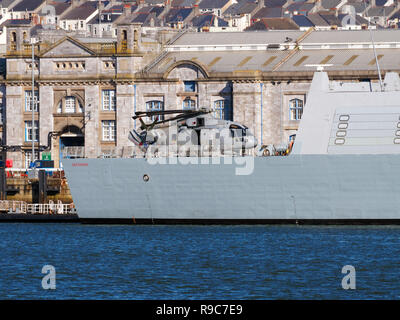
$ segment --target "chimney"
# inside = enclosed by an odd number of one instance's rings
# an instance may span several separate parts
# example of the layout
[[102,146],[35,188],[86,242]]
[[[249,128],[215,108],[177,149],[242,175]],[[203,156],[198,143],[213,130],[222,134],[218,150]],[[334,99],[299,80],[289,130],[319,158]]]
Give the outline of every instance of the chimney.
[[264,1],[265,0],[258,0],[257,5],[257,9],[260,9],[264,7],[265,6]]
[[200,14],[199,7],[199,5],[198,4],[194,4],[193,7],[193,15],[196,16]]
[[218,21],[218,17],[214,15],[213,17],[214,19],[213,23],[214,21],[214,27],[218,27],[219,26]]
[[131,5],[129,4],[124,4],[123,11],[123,15],[126,16],[130,15],[131,11]]

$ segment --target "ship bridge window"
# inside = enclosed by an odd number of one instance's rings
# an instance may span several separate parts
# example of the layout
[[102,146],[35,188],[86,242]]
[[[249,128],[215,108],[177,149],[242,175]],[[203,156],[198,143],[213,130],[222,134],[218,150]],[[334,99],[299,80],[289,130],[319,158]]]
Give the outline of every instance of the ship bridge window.
[[241,137],[246,136],[247,132],[247,127],[243,127],[236,125],[232,124],[234,125],[230,125],[231,138],[232,137]]
[[289,101],[289,116],[290,120],[300,120],[302,116],[303,110],[303,101],[299,99],[296,98]]

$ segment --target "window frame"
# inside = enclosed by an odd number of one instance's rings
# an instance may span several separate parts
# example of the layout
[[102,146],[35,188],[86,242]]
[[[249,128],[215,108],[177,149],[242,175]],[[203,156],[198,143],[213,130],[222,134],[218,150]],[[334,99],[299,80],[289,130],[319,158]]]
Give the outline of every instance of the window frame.
[[[192,99],[189,97],[185,98],[182,102],[182,110],[196,110],[197,108],[196,104],[196,100]],[[187,103],[187,102],[190,102],[188,106]],[[192,105],[193,103],[193,107]]]
[[[116,121],[114,120],[103,120],[101,121],[102,131],[102,141],[107,142],[115,142],[116,140]],[[107,131],[108,129],[108,133]]]
[[293,121],[297,121],[301,120],[303,112],[304,105],[304,101],[298,98],[294,98],[289,100],[289,120]]
[[[39,133],[40,135],[39,128],[39,121],[37,120],[35,120],[33,126],[34,126],[32,129],[32,121],[30,120],[26,121],[25,122],[25,137],[24,141],[27,142],[32,142],[33,138],[33,130],[35,130],[35,138],[34,142],[38,142],[39,140]],[[28,137],[31,136],[31,138]]]
[[[160,100],[150,100],[145,103],[146,107],[146,111],[163,111],[164,109],[164,102]],[[152,116],[150,119],[153,121],[157,119],[157,118],[160,120],[164,120],[164,116],[160,115],[162,116]]]
[[[103,89],[102,92],[102,110],[105,111],[116,111],[116,90],[114,89]],[[108,93],[108,97],[106,100],[106,96]],[[107,101],[108,107],[106,107],[106,103]]]
[[232,121],[233,117],[232,106],[229,100],[225,99],[220,99],[215,101],[214,102],[214,114],[215,118],[223,120],[228,120]]
[[[32,105],[31,107],[32,101],[32,90],[25,90],[25,111],[28,112],[32,112]],[[34,107],[34,112],[38,112],[39,108],[40,101],[39,100],[39,92],[38,90],[34,90],[34,99],[33,103],[34,103],[33,109]]]
[[197,90],[197,85],[196,81],[184,81],[184,92],[196,92]]

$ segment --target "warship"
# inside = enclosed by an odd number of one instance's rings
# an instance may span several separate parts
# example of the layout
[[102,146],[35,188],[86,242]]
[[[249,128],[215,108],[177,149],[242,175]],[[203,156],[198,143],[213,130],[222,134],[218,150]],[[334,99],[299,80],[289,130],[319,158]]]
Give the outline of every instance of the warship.
[[[204,224],[258,224],[281,223],[313,224],[391,224],[400,222],[400,198],[398,194],[400,187],[400,79],[397,73],[387,72],[380,84],[368,82],[349,83],[329,80],[328,73],[318,70],[314,75],[295,141],[286,147],[260,149],[252,156],[243,156],[244,151],[253,149],[258,143],[250,130],[238,123],[214,120],[206,109],[195,112],[171,111],[170,122],[163,118],[165,114],[135,114],[141,123],[140,132],[133,130],[128,138],[147,153],[144,157],[93,159],[63,159],[63,165],[78,214],[82,222],[104,223],[171,224],[187,223]],[[144,115],[156,119],[147,124],[141,119]],[[177,131],[170,136],[166,130],[173,128]]]

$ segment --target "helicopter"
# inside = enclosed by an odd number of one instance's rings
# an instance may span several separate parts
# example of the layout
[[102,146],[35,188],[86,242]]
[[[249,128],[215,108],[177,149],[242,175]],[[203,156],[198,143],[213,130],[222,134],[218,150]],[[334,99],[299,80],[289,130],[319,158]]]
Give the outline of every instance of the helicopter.
[[[233,121],[218,119],[210,115],[213,110],[205,109],[200,109],[196,110],[178,110],[148,111],[136,112],[132,119],[140,121],[140,126],[138,131],[134,130],[130,131],[128,139],[145,152],[150,148],[156,148],[162,146],[170,146],[176,145],[181,153],[187,154],[193,150],[210,150],[218,151],[222,154],[228,154],[240,152],[257,147],[257,140],[249,128],[243,125]],[[152,122],[146,123],[143,118],[155,119]],[[171,118],[165,119],[163,118],[168,115],[172,115]]]

